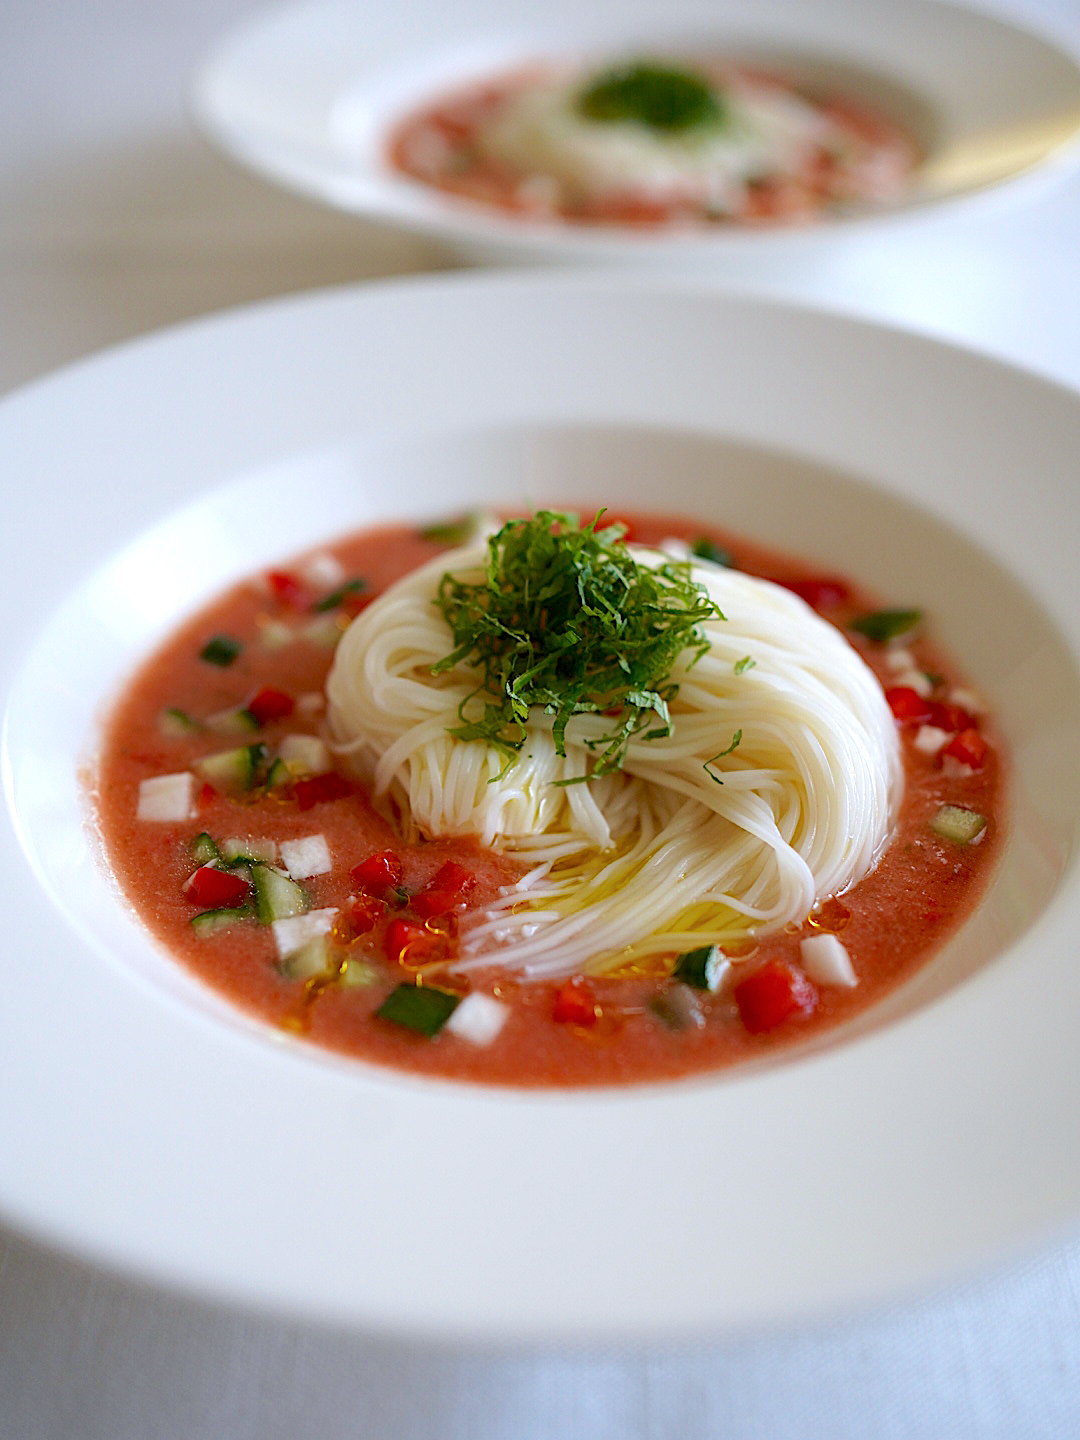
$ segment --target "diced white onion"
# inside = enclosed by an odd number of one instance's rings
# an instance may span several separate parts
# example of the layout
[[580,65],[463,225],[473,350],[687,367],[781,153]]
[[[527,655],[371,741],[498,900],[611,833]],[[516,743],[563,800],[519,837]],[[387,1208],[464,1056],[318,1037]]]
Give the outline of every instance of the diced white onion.
[[455,1009],[443,1029],[478,1046],[487,1046],[496,1038],[509,1015],[508,1007],[486,994],[475,992],[466,996]]
[[297,839],[282,841],[280,847],[281,859],[291,878],[299,880],[331,872],[332,862],[327,842],[322,833]]
[[916,669],[910,669],[899,674],[896,678],[894,683],[898,686],[902,686],[912,689],[922,698],[927,698],[932,692],[932,685],[925,673]]
[[194,809],[193,802],[195,777],[189,771],[153,777],[140,782],[137,809],[137,820],[166,822],[181,821],[190,818]]
[[318,737],[305,734],[290,734],[283,738],[278,748],[278,755],[293,774],[323,774],[332,768],[331,758],[325,743]]
[[901,647],[897,648],[889,647],[885,653],[885,660],[888,667],[895,671],[916,669],[914,657],[908,649]]
[[325,696],[320,692],[305,692],[298,696],[295,703],[296,710],[302,714],[318,714],[325,706]]
[[832,934],[817,934],[803,939],[800,943],[800,956],[803,968],[810,979],[819,984],[829,986],[854,987],[859,983],[845,946]]
[[950,738],[949,732],[934,726],[922,725],[917,731],[913,742],[916,749],[925,754],[937,754]]
[[284,648],[295,640],[297,634],[290,626],[278,620],[268,619],[259,622],[261,643],[267,648],[274,649]]
[[339,561],[332,555],[327,552],[320,552],[309,559],[300,572],[303,579],[314,588],[323,588],[333,591],[345,581],[345,570]]
[[338,912],[337,908],[326,908],[274,921],[271,926],[279,958],[284,959],[315,939],[331,930]]
[[950,703],[957,705],[972,714],[978,714],[982,712],[984,707],[979,695],[969,689],[957,687],[951,690],[949,697]]

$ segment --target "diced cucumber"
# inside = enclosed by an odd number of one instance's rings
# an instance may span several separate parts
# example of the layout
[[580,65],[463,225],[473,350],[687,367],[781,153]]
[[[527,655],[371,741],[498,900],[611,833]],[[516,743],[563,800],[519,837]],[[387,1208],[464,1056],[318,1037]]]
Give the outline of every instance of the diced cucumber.
[[205,757],[195,762],[194,769],[206,781],[221,788],[236,790],[247,790],[253,788],[257,781],[259,770],[266,757],[266,745],[257,743]]
[[283,737],[278,748],[278,757],[288,768],[291,775],[296,776],[323,774],[332,768],[332,761],[326,745],[320,737],[304,733],[293,733]]
[[215,841],[207,832],[202,832],[193,839],[190,849],[191,857],[199,867],[222,859],[221,853]]
[[255,889],[256,913],[261,923],[268,925],[278,920],[300,915],[308,910],[310,901],[306,891],[284,873],[261,863],[252,865],[252,879]]
[[327,973],[330,967],[330,954],[326,935],[321,935],[314,938],[279,961],[279,971],[287,980],[307,980],[319,975]]
[[375,1012],[376,1016],[429,1037],[436,1035],[459,1004],[461,996],[427,986],[420,986],[406,982],[395,989]]
[[183,710],[177,707],[170,707],[161,712],[158,723],[159,731],[165,738],[176,739],[185,738],[201,732],[202,727],[199,722]]
[[727,959],[717,945],[696,948],[679,956],[673,973],[676,979],[695,989],[713,992],[719,988],[727,967]]
[[209,663],[222,668],[226,668],[234,663],[243,648],[241,642],[233,637],[226,635],[216,635],[209,640],[199,652],[200,658]]
[[270,839],[248,839],[232,837],[222,841],[220,848],[222,857],[228,862],[240,860],[273,864],[277,861],[277,843]]
[[288,765],[279,757],[273,761],[267,775],[265,783],[268,789],[276,789],[288,783],[293,777]]
[[986,826],[986,817],[979,813],[958,806],[943,805],[930,823],[931,828],[939,835],[957,844],[972,844],[980,837]]
[[670,1029],[676,1031],[691,1028],[702,1028],[705,1024],[705,1018],[694,990],[687,985],[679,983],[651,998],[648,1008]]
[[345,962],[341,970],[341,984],[347,988],[354,988],[370,986],[378,980],[378,970],[371,962],[351,955]]
[[690,548],[693,556],[724,568],[734,568],[734,560],[730,552],[706,537],[702,537],[695,541]]
[[915,628],[922,619],[922,611],[915,609],[888,609],[861,615],[852,622],[852,628],[876,643],[884,643],[907,633]]
[[254,918],[254,911],[250,905],[236,907],[208,910],[194,916],[191,921],[193,930],[201,938],[208,937],[237,923]]
[[316,603],[312,608],[316,613],[325,613],[340,607],[350,595],[362,593],[367,587],[367,581],[359,576],[350,580]]
[[338,617],[333,614],[321,614],[305,625],[302,631],[303,638],[321,648],[334,649],[340,640],[343,632],[338,622]]
[[218,734],[229,736],[238,736],[256,732],[261,728],[256,718],[248,709],[241,707],[234,707],[217,712],[208,717],[205,723],[208,728]]
[[260,639],[263,646],[269,649],[280,649],[292,643],[296,638],[296,632],[288,625],[278,620],[270,619],[260,623]]

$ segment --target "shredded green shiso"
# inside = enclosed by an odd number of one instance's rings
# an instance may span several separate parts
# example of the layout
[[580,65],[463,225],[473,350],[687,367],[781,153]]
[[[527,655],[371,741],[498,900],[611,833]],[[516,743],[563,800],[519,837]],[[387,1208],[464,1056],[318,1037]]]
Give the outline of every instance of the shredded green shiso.
[[719,126],[725,119],[724,103],[718,91],[698,74],[672,65],[637,62],[615,67],[594,77],[578,96],[577,108],[584,117],[595,122],[634,122],[655,131],[673,134]]
[[691,666],[710,648],[701,622],[725,618],[703,585],[692,578],[690,564],[668,561],[655,567],[639,563],[624,545],[625,526],[598,527],[604,512],[582,527],[576,515],[542,510],[529,519],[513,519],[488,540],[487,576],[476,584],[447,573],[442,578],[435,602],[452,631],[455,649],[432,668],[436,676],[463,664],[479,671],[483,679],[458,709],[462,723],[449,730],[455,738],[490,742],[505,756],[508,769],[525,742],[527,719],[534,706],[555,717],[552,734],[558,755],[565,755],[565,727],[575,714],[600,714],[612,717],[611,730],[589,743],[597,751],[592,777],[621,768],[631,738],[658,739],[671,733],[670,704],[679,688],[668,677],[683,651],[692,650]]

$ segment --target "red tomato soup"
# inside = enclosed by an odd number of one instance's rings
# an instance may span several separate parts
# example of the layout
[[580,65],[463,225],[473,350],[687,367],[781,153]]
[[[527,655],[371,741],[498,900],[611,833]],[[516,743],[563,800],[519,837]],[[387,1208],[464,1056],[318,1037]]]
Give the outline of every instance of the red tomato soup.
[[[406,840],[325,746],[323,688],[338,639],[354,616],[391,584],[454,543],[452,527],[371,529],[240,584],[183,625],[134,677],[109,719],[96,785],[96,808],[109,862],[124,893],[154,937],[200,978],[245,1011],[316,1044],[371,1062],[436,1076],[520,1086],[573,1086],[652,1081],[725,1067],[805,1041],[863,1012],[923,965],[968,914],[996,860],[1002,834],[1002,756],[992,725],[913,614],[887,609],[851,582],[692,521],[632,516],[628,538],[646,545],[681,536],[708,557],[791,588],[844,634],[878,676],[898,727],[906,784],[890,842],[872,871],[842,895],[824,897],[799,924],[731,947],[722,985],[709,989],[711,953],[659,955],[614,974],[529,981],[496,966],[456,970],[462,933],[522,872],[510,859],[464,839]],[[857,984],[820,983],[808,975],[803,942],[815,935],[835,935],[857,976]],[[463,1034],[450,1023],[459,1006],[476,994],[492,1002]]]
[[440,97],[401,121],[388,138],[390,165],[407,176],[459,198],[523,218],[653,228],[793,224],[897,200],[907,189],[920,154],[913,139],[883,115],[842,95],[810,93],[787,76],[713,59],[647,58],[596,70],[535,66],[494,77]]

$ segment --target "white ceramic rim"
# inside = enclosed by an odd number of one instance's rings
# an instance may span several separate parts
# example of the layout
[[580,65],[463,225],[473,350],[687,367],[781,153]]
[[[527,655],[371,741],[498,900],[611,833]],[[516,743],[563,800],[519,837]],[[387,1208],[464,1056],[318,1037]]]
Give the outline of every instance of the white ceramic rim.
[[[1058,1235],[1080,1218],[1080,1138],[1072,1114],[1080,1072],[1080,974],[1072,964],[1080,882],[1072,864],[1046,912],[999,963],[890,1028],[782,1066],[683,1085],[587,1093],[517,1093],[427,1082],[329,1060],[258,1027],[237,1026],[137,980],[75,934],[30,872],[9,813],[0,833],[8,925],[0,1031],[0,1212],[43,1240],[134,1275],[217,1299],[388,1334],[470,1341],[668,1339],[711,1336],[823,1314],[938,1284]],[[4,683],[18,688],[37,642],[24,617],[47,617],[100,565],[180,506],[233,480],[362,434],[505,423],[655,424],[734,436],[839,468],[924,505],[1009,564],[1080,656],[1080,583],[1072,555],[1080,507],[1072,472],[1080,438],[1080,394],[951,345],[826,312],[636,279],[506,277],[404,282],[279,301],[143,339],[31,386],[0,405],[0,449],[9,490],[24,497],[3,533]],[[68,807],[70,776],[32,779]],[[6,732],[4,763],[9,802],[21,785]]]
[[[572,0],[553,0],[541,22],[529,0],[470,0],[464,9],[411,0],[373,11],[348,0],[316,0],[258,15],[222,39],[200,68],[191,88],[194,115],[206,135],[235,159],[288,188],[348,212],[366,214],[437,236],[488,259],[712,262],[732,265],[752,258],[786,264],[828,245],[1011,198],[1030,198],[1037,188],[1071,171],[1080,155],[1080,68],[1075,57],[1076,35],[1042,33],[1000,16],[937,0],[883,0],[870,8],[856,0],[729,0],[719,9],[703,0],[602,0],[585,15]],[[615,227],[585,228],[506,217],[457,200],[391,172],[380,156],[386,124],[470,76],[494,73],[541,54],[619,54],[631,43],[695,42],[699,37],[721,50],[816,56],[848,67],[858,94],[860,75],[881,77],[883,101],[889,85],[929,109],[940,132],[916,201],[793,229],[733,227],[706,234],[635,235]]]

